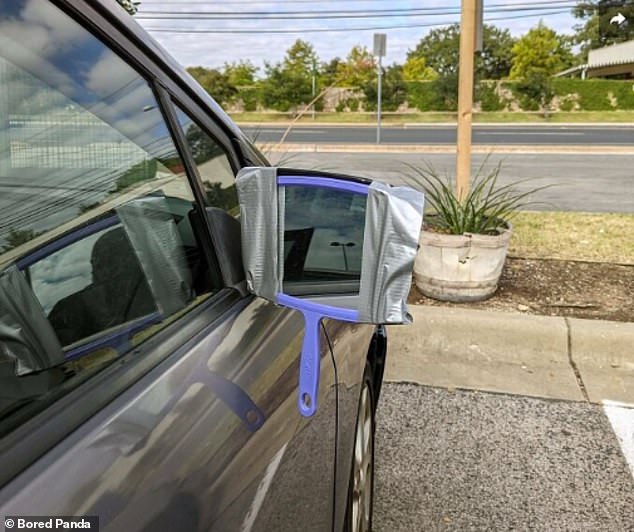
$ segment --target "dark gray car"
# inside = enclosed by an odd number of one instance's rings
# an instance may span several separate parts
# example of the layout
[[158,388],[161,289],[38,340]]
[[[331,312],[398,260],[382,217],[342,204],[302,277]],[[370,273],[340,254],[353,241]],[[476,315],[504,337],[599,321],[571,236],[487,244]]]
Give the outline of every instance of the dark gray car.
[[[212,99],[113,2],[80,0],[15,0],[0,3],[0,505],[6,526],[24,516],[97,516],[101,530],[368,530],[371,524],[374,415],[387,353],[383,323],[404,321],[380,313],[387,304],[400,305],[408,286],[414,242],[404,242],[405,228],[392,223],[381,201],[391,193],[354,178],[266,168],[268,164]],[[273,204],[279,212],[265,224],[255,215],[269,216]],[[420,228],[420,219],[408,217],[411,234]],[[272,175],[275,198],[264,194]],[[246,183],[238,197],[236,174]],[[244,167],[263,167],[255,175]],[[400,260],[397,275],[389,269]]]

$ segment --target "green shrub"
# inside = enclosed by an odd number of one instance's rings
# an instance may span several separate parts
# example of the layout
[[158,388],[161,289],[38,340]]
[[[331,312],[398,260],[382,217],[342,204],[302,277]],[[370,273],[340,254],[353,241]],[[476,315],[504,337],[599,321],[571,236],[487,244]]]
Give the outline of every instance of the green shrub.
[[481,111],[492,112],[504,110],[507,104],[497,95],[495,83],[487,82],[484,81],[477,84],[475,94],[475,99],[480,102]]
[[340,101],[335,108],[336,112],[344,112],[348,110],[352,112],[358,112],[360,105],[360,98],[350,97]]
[[590,80],[568,79],[555,79],[553,82],[553,87],[557,95],[577,94],[580,109],[587,111],[603,111],[612,110],[613,108],[608,97],[608,87],[604,82],[608,80]]
[[[634,110],[634,85],[632,81],[622,80],[588,79],[584,80],[578,79],[551,78],[549,83],[553,94],[560,98],[560,110],[565,111],[575,110],[592,111]],[[512,92],[513,96],[524,110],[537,110],[539,107],[533,87],[521,81],[504,81],[501,86]]]
[[519,103],[522,109],[526,111],[535,111],[549,106],[555,93],[552,84],[552,79],[548,76],[540,72],[529,72],[529,74],[515,85],[516,90],[518,94]]
[[455,111],[457,107],[457,77],[453,75],[439,78],[433,81],[419,82],[407,82],[407,100],[410,106],[418,109],[421,111]]
[[444,110],[444,106],[437,90],[436,90],[434,81],[429,81],[427,82],[407,82],[407,88],[408,102],[410,106],[416,108],[421,111],[435,111]]
[[243,105],[244,111],[251,112],[257,110],[257,105],[261,100],[261,96],[257,87],[247,87],[243,88],[239,88],[238,93],[235,99],[237,100],[241,100]]
[[566,95],[560,99],[560,102],[559,107],[561,111],[569,112],[575,110],[576,102],[575,98],[574,97],[570,95]]
[[[578,94],[578,102],[581,110],[590,111],[608,111],[616,109],[625,110],[630,110],[634,109],[634,93],[632,81],[616,80],[592,79],[581,80],[579,79],[553,79],[553,88],[558,96],[573,94]],[[616,100],[616,108],[612,103],[612,98],[610,98],[610,93]]]

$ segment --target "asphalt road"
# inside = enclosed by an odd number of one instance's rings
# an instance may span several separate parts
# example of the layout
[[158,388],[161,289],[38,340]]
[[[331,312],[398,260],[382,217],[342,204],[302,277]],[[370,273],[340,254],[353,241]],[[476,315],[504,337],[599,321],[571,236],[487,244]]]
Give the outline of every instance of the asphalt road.
[[[540,125],[476,125],[473,129],[473,143],[487,145],[587,145],[634,146],[634,126]],[[376,142],[376,131],[374,127],[362,126],[339,126],[321,125],[309,126],[295,125],[285,140],[287,143],[372,144]],[[413,126],[383,127],[381,138],[383,144],[451,145],[456,143],[456,125],[423,125]],[[251,137],[262,143],[274,143],[279,142],[288,126],[273,126],[266,125],[241,128]]]
[[[474,392],[454,391],[404,384],[385,384],[377,413],[374,526],[376,532],[422,531],[513,530],[557,530],[626,532],[634,530],[634,461],[629,466],[624,455],[629,438],[634,445],[634,433],[625,436],[617,429],[613,411],[597,405]],[[630,418],[633,411],[620,409]]]
[[[509,154],[489,156],[485,171],[501,163],[500,184],[521,180],[529,180],[518,187],[523,190],[544,185],[552,185],[532,196],[535,204],[528,206],[534,210],[634,213],[634,155],[612,154],[595,155],[562,153],[558,154]],[[294,153],[271,153],[270,158],[273,163],[291,167],[345,173],[379,180],[393,184],[407,184],[406,176],[412,172],[408,165],[424,167],[428,162],[443,175],[453,175],[455,171],[455,155],[449,154],[403,153],[396,154],[376,153],[336,153],[298,152]],[[481,165],[486,156],[477,154],[473,156],[473,171]]]

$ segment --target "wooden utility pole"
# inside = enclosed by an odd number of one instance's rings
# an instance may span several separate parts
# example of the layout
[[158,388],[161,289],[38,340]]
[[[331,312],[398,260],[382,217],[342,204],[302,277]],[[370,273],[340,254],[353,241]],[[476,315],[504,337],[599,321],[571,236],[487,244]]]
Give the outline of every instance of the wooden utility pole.
[[461,7],[459,66],[458,109],[457,140],[456,191],[458,199],[462,200],[468,193],[471,170],[471,147],[474,80],[474,65],[476,26],[476,10],[477,0],[462,0]]

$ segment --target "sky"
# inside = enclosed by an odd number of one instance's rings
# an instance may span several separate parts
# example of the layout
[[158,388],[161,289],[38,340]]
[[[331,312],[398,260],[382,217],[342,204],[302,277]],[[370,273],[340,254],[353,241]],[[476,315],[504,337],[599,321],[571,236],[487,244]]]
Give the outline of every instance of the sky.
[[[223,0],[219,1],[189,0],[142,0],[135,19],[184,66],[220,67],[226,62],[248,60],[261,69],[266,61],[274,63],[280,61],[289,47],[298,37],[313,44],[321,62],[337,57],[345,58],[352,47],[361,44],[372,50],[373,34],[379,32],[387,34],[387,56],[382,60],[384,64],[403,63],[407,54],[431,28],[459,22],[460,0],[432,0],[424,1],[402,0]],[[561,33],[574,33],[573,26],[579,23],[570,13],[575,0],[484,0],[484,21],[502,28],[508,28],[513,36],[521,36],[542,19],[545,24]],[[284,12],[293,12],[276,19],[270,18]],[[272,31],[289,31],[292,33],[269,33]],[[308,31],[313,29],[328,30],[319,32]],[[419,27],[393,27],[414,25]],[[161,15],[161,11],[170,13]]]

